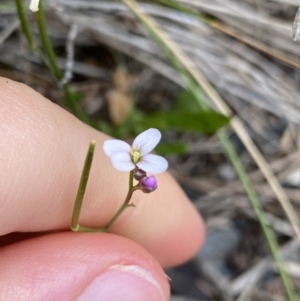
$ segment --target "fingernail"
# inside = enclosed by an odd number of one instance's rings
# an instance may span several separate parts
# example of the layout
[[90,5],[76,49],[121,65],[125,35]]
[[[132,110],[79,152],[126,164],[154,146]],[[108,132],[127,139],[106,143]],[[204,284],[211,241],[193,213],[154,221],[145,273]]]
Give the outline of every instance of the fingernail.
[[132,265],[114,265],[94,279],[77,299],[77,301],[154,301],[166,301],[162,288],[152,274],[138,266]]

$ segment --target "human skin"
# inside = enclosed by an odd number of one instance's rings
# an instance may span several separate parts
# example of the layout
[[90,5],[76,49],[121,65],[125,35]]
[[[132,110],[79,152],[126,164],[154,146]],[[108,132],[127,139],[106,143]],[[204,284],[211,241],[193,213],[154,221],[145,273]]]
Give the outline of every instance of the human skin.
[[[0,200],[0,300],[61,300],[65,301],[72,300],[132,300],[169,300],[169,284],[161,268],[177,265],[186,261],[194,255],[200,247],[204,238],[204,227],[201,218],[170,174],[157,175],[158,189],[151,194],[144,194],[140,191],[135,192],[132,199],[137,207],[126,209],[107,233],[74,233],[69,230],[73,206],[89,142],[94,139],[97,143],[91,172],[80,218],[80,224],[89,227],[102,227],[107,223],[122,203],[128,188],[128,173],[115,170],[102,148],[103,142],[109,137],[84,124],[66,111],[25,85],[0,77],[0,165],[1,169]],[[9,234],[21,231],[23,234]],[[31,232],[42,234],[25,234]]]

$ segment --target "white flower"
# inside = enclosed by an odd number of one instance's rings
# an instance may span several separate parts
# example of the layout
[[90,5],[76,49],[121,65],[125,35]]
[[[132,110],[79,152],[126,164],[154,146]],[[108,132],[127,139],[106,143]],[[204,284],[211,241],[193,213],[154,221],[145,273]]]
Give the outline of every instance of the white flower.
[[123,171],[132,171],[136,166],[146,172],[152,173],[156,174],[164,172],[168,167],[168,162],[162,157],[157,155],[149,154],[155,147],[161,139],[161,134],[159,130],[151,128],[143,132],[137,136],[133,142],[132,146],[121,140],[109,140],[105,141],[103,146],[105,154],[111,158],[113,166],[118,170]]
[[40,9],[38,8],[39,6],[39,1],[41,0],[31,0],[29,7],[29,8],[32,12],[36,12]]

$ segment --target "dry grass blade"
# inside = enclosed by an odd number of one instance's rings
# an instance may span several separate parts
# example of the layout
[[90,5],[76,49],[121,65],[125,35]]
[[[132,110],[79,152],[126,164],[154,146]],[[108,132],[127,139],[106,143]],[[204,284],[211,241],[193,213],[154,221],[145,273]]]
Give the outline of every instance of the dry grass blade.
[[[218,22],[212,22],[211,24],[213,28],[217,29],[225,34],[234,38],[260,51],[267,54],[292,67],[300,69],[300,63],[290,58],[284,54],[282,52],[271,49],[266,45],[262,43],[259,41],[257,41],[252,38],[246,37],[242,35],[235,32],[229,28]],[[300,24],[300,7],[296,16],[293,27],[293,38],[296,42],[297,36],[299,34]],[[296,22],[296,19],[298,19],[298,22]]]
[[296,41],[299,33],[300,27],[300,6],[297,12],[294,20],[292,30],[293,28],[292,36],[294,40],[295,41]]
[[[160,39],[164,40],[165,44],[172,50],[173,54],[181,63],[195,80],[203,89],[221,113],[227,116],[232,116],[233,114],[230,108],[200,71],[195,68],[193,63],[169,36],[159,28],[155,21],[143,13],[133,0],[122,0],[126,5],[142,19],[144,23],[150,27]],[[230,124],[245,146],[255,162],[261,170],[264,176],[273,190],[293,227],[294,231],[300,241],[300,221],[292,205],[285,192],[266,161],[250,137],[242,122],[238,117],[233,117]]]

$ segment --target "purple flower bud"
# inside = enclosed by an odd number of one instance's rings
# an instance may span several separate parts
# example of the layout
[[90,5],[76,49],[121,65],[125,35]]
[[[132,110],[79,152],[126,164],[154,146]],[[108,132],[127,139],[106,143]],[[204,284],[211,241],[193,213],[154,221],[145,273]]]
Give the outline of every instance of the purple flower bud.
[[143,169],[138,169],[138,168],[134,170],[134,179],[138,181],[140,181],[146,177],[147,176],[145,171],[141,170]]
[[146,177],[141,181],[142,191],[145,193],[149,193],[154,191],[157,187],[157,181],[155,177],[156,176],[148,176],[150,177]]

